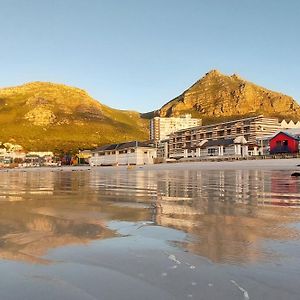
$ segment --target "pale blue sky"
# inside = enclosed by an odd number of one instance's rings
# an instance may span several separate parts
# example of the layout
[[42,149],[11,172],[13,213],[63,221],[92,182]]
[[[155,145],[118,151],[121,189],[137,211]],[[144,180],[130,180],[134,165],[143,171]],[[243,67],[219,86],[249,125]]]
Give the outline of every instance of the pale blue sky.
[[287,93],[300,102],[300,1],[294,0],[128,0],[0,0],[0,87],[12,86],[32,81],[53,81],[83,88],[101,102],[117,108],[138,110],[144,112],[158,108],[166,102],[179,94],[211,69],[218,69],[225,74],[238,73],[243,77],[267,88]]

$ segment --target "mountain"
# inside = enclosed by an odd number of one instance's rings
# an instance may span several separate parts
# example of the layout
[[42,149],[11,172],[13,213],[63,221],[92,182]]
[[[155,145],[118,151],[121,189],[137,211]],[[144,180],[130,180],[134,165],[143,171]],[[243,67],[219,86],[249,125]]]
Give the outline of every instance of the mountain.
[[141,115],[137,112],[114,109],[100,103],[91,97],[84,90],[64,85],[45,82],[34,82],[15,87],[0,89],[0,144],[8,142],[22,145],[27,150],[50,150],[58,153],[83,148],[91,148],[105,144],[133,140],[148,140],[148,123],[147,119],[155,115],[164,117],[175,116],[190,112],[194,117],[202,118],[204,124],[261,114],[268,116],[274,116],[287,119],[300,120],[300,107],[293,98],[280,93],[271,91],[247,81],[235,74],[230,76],[225,75],[214,69],[208,73],[179,96],[167,103],[156,111]]
[[90,148],[107,143],[124,141],[129,140],[142,140],[147,139],[148,133],[148,123],[136,112],[113,109],[96,101],[83,90],[65,85],[45,82],[33,82],[16,87],[0,89],[0,142],[13,142],[21,145],[27,150],[51,150],[57,152],[73,150],[80,148]]
[[267,116],[275,116],[281,119],[287,119],[300,120],[300,107],[293,98],[280,93],[271,91],[243,79],[235,74],[228,76],[223,74],[216,70],[212,70],[203,77],[179,96],[167,103],[158,110],[144,115],[144,117],[150,117],[154,115],[165,117],[176,116],[186,113],[190,113],[195,117],[203,118],[204,123],[210,123],[237,118],[260,114]]

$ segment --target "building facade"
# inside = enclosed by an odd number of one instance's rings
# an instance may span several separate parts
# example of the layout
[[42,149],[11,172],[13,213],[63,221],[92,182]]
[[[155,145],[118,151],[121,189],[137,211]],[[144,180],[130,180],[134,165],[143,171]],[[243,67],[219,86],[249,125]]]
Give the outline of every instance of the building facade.
[[267,149],[264,145],[264,138],[273,134],[281,128],[281,124],[277,118],[264,117],[262,115],[241,119],[203,126],[199,126],[191,128],[180,130],[170,134],[168,149],[170,158],[180,158],[214,156],[243,156],[263,154],[265,153]]
[[269,140],[270,150],[270,154],[291,153],[298,153],[299,151],[299,137],[290,134],[286,132],[280,132],[275,135]]
[[166,118],[160,117],[156,117],[150,120],[150,140],[157,141],[163,140],[165,139],[172,133],[179,130],[197,126],[199,126],[203,123],[201,119],[193,118],[192,119],[191,114],[186,114],[178,117],[172,117]]
[[117,144],[113,144],[100,147],[92,151],[92,155],[89,161],[91,166],[106,166],[129,165],[138,165],[153,164],[156,157],[157,150],[152,146],[148,144],[136,141],[132,141],[134,142],[129,142]]

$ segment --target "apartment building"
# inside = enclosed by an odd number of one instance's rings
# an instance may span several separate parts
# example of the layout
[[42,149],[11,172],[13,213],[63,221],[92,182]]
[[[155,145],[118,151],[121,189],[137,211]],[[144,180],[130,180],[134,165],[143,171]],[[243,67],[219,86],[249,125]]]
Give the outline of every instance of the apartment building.
[[242,156],[264,154],[265,151],[264,146],[265,137],[272,135],[281,128],[281,124],[277,118],[265,117],[260,115],[258,116],[252,117],[203,126],[199,126],[191,128],[180,130],[170,134],[168,151],[169,151],[169,158],[218,156],[224,156],[229,155]]
[[193,118],[192,119],[191,114],[186,114],[178,117],[161,118],[163,117],[156,117],[150,120],[150,140],[158,141],[166,139],[170,134],[176,131],[192,127],[199,126],[203,123],[201,119]]

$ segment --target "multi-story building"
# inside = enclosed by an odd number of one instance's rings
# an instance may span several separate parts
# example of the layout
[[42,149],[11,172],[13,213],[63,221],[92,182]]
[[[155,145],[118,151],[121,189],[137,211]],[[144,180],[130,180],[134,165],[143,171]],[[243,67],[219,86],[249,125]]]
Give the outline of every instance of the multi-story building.
[[192,119],[191,114],[187,114],[177,117],[172,117],[166,118],[160,117],[156,117],[150,120],[150,140],[159,141],[165,139],[172,133],[179,130],[197,126],[199,126],[203,123],[201,119],[193,118]]
[[277,118],[265,117],[260,115],[258,116],[203,126],[198,126],[191,128],[180,130],[170,134],[168,151],[169,151],[169,158],[191,157],[214,156],[220,156],[233,155],[242,156],[264,154],[265,150],[263,145],[264,138],[273,134],[281,128],[281,124]]

